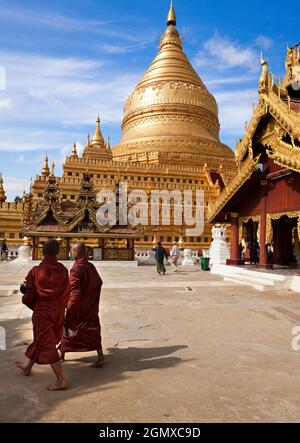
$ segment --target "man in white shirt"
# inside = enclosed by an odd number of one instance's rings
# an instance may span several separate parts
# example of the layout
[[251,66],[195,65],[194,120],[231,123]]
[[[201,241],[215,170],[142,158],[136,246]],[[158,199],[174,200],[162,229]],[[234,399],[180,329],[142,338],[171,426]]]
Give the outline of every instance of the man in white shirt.
[[174,242],[173,245],[170,255],[170,264],[175,267],[174,272],[177,272],[178,270],[177,264],[180,256],[180,250],[176,242]]

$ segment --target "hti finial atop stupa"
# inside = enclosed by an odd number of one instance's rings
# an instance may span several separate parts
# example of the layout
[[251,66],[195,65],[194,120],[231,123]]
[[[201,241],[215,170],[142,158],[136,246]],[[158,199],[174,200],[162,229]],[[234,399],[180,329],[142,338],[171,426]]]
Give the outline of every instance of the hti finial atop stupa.
[[101,132],[100,123],[100,118],[98,113],[96,123],[96,127],[94,135],[92,139],[91,144],[92,146],[96,146],[98,145],[103,146],[104,144],[104,140]]
[[42,171],[42,175],[46,177],[48,177],[50,175],[50,171],[48,161],[48,156],[46,155],[45,157],[43,166]]
[[169,11],[167,21],[167,25],[176,25],[176,16],[175,11],[173,5],[173,1],[171,0],[170,10]]

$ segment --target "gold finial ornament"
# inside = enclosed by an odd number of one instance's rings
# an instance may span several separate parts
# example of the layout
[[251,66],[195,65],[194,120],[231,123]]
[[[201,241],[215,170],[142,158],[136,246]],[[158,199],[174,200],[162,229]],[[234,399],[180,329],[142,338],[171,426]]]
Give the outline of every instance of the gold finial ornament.
[[266,60],[264,58],[263,60],[262,52],[261,55],[261,63],[262,69],[261,74],[259,79],[258,90],[259,93],[264,93],[267,91],[268,83],[268,65]]
[[5,202],[6,200],[6,195],[4,189],[3,182],[2,173],[0,173],[0,203]]
[[50,175],[50,171],[48,161],[48,157],[46,154],[45,158],[44,163],[42,170],[42,175],[46,177],[48,177]]
[[173,1],[171,0],[171,3],[167,19],[167,25],[176,25],[176,16],[175,11],[173,5]]
[[77,147],[76,141],[74,141],[74,143],[72,151],[72,157],[74,158],[78,158]]
[[56,163],[52,162],[52,167],[51,176],[54,177],[55,177],[55,164]]
[[92,139],[91,145],[94,146],[99,146],[97,145],[104,146],[104,140],[101,132],[100,123],[100,119],[99,114],[98,114],[96,122],[96,127],[94,135]]

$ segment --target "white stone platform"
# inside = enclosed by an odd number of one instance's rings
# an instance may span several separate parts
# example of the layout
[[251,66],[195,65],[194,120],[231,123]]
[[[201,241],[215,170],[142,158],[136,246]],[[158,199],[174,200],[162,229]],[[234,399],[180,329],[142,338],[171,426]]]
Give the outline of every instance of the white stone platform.
[[214,264],[211,269],[211,273],[214,274],[223,276],[225,281],[249,285],[260,291],[271,289],[278,290],[289,290],[300,293],[300,276],[294,274],[286,273],[274,270],[268,272],[267,270],[255,270],[238,266],[230,266],[219,264]]

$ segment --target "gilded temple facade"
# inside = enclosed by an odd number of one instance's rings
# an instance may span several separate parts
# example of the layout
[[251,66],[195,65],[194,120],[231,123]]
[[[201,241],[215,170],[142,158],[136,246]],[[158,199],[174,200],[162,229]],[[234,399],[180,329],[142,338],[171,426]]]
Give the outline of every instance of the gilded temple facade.
[[[244,136],[236,146],[235,155],[238,168],[236,176],[221,192],[219,198],[209,209],[209,218],[210,222],[231,223],[231,256],[228,264],[242,264],[246,261],[254,261],[251,257],[251,245],[259,244],[259,265],[265,267],[274,265],[295,266],[300,264],[300,105],[300,68],[299,45],[287,50],[285,75],[282,81],[274,82],[273,74],[269,72],[267,62],[262,59],[262,70],[258,85],[259,101],[253,112],[252,118],[246,129]],[[244,245],[244,255],[240,251]]]
[[[106,189],[114,190],[119,182],[127,183],[129,193],[133,190],[140,189],[146,191],[150,197],[150,190],[182,191],[203,189],[205,198],[205,215],[209,205],[215,202],[222,188],[232,180],[236,173],[236,164],[232,150],[220,142],[219,135],[220,128],[217,103],[193,68],[183,50],[181,38],[176,28],[176,17],[172,4],[167,19],[167,28],[161,39],[158,53],[147,71],[135,89],[126,101],[122,126],[122,138],[116,146],[111,147],[109,139],[105,141],[101,130],[100,117],[97,118],[95,132],[92,138],[88,136],[85,148],[80,157],[75,143],[70,155],[65,158],[62,176],[55,178],[63,202],[76,203],[84,174],[89,173],[96,192]],[[0,198],[0,240],[4,235],[10,243],[18,243],[24,234],[22,223],[29,204],[35,209],[41,202],[50,177],[55,176],[54,166],[51,172],[47,156],[41,172],[33,182],[30,197],[24,196],[23,203],[6,203],[4,197]],[[145,226],[142,235],[135,242],[135,248],[151,248],[154,242],[160,240],[167,246],[173,241],[184,240],[185,247],[207,249],[211,241],[211,226],[206,221],[204,231],[199,237],[190,237],[185,235],[185,225],[178,226],[172,223],[168,226]],[[90,245],[96,245],[97,241],[89,239]],[[172,206],[171,211],[171,221],[174,210]]]

